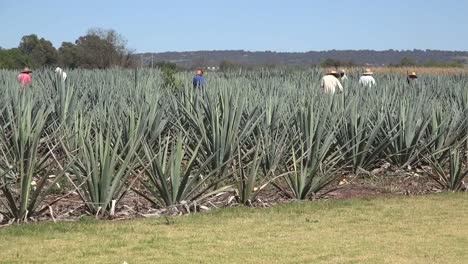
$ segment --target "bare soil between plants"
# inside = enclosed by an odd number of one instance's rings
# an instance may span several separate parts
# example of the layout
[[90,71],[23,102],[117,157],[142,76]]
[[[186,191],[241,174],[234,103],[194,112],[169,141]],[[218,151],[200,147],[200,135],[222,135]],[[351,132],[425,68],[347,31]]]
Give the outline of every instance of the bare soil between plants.
[[[341,178],[339,182],[331,185],[316,195],[313,199],[349,199],[366,196],[385,195],[420,195],[441,192],[436,183],[428,177],[413,172],[393,171],[377,175],[361,174],[350,174]],[[134,192],[128,191],[116,207],[114,215],[105,217],[105,219],[114,221],[137,218],[182,215],[196,213],[220,208],[242,206],[236,200],[235,189],[221,193],[206,200],[201,203],[185,203],[169,208],[159,208]],[[44,209],[42,214],[30,218],[27,222],[54,221],[74,221],[95,216],[90,214],[78,195],[72,191],[68,193],[49,195],[40,208]],[[255,207],[269,207],[278,204],[294,201],[275,188],[270,188],[262,191],[250,206]],[[7,226],[13,223],[4,220],[0,226]],[[54,204],[46,206],[57,200]]]

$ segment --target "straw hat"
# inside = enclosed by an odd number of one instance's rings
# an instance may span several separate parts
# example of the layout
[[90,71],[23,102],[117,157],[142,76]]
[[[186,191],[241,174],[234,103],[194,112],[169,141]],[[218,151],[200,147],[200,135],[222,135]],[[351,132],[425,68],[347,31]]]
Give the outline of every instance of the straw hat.
[[25,67],[23,71],[20,72],[22,73],[31,73],[32,71],[27,67]]
[[365,70],[363,74],[366,75],[371,75],[374,73],[368,68],[366,69]]
[[327,74],[332,75],[337,75],[337,71],[335,70],[330,70],[330,72],[329,70]]
[[408,75],[411,77],[417,77],[417,76],[416,72],[412,72],[412,73]]

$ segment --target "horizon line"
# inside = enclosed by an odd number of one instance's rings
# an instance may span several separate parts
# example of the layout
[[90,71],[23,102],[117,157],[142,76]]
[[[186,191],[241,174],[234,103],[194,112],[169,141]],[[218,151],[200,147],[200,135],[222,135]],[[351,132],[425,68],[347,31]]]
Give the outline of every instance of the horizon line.
[[164,51],[143,51],[141,52],[135,51],[135,54],[168,53],[174,53],[195,52],[220,52],[233,51],[250,53],[261,52],[266,53],[264,52],[279,53],[298,53],[321,52],[344,51],[367,51],[382,52],[386,51],[407,52],[421,51],[425,52],[430,51],[454,52],[468,52],[468,50],[433,49],[420,49],[414,48],[416,49],[340,49],[318,50],[296,51],[288,51],[266,50],[257,50],[235,49],[218,49],[208,50],[210,49],[202,50],[193,50],[171,51],[170,50]]

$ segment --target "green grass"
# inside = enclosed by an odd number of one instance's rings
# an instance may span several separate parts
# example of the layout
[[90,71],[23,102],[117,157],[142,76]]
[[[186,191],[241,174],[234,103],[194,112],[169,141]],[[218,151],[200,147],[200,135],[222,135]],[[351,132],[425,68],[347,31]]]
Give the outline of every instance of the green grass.
[[16,226],[0,229],[0,263],[124,263],[219,263],[468,263],[468,194],[445,193],[436,195],[409,197],[380,197],[345,200],[294,203],[266,209],[236,208],[219,210],[207,213],[170,218],[168,224],[165,218],[142,219],[118,222],[88,220],[74,223],[44,223]]

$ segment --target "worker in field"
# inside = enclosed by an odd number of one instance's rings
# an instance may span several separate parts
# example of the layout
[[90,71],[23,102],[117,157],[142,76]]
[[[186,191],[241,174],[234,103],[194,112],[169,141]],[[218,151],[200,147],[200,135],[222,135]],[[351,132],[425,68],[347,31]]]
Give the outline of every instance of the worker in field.
[[205,82],[203,75],[203,70],[199,69],[200,70],[197,70],[196,74],[193,78],[192,83],[193,81],[193,88],[196,89],[200,89],[204,88]]
[[413,73],[408,74],[407,79],[407,83],[409,84],[413,84],[417,82],[417,77],[418,79],[416,72],[411,72]]
[[359,84],[365,87],[370,87],[368,88],[375,86],[376,82],[373,76],[372,77],[373,73],[370,69],[365,69],[365,70],[359,80]]
[[341,83],[345,84],[343,83],[345,82],[349,79],[348,78],[344,69],[343,68],[340,72],[340,79]]
[[55,73],[59,76],[62,81],[65,81],[67,77],[66,71],[65,73],[60,67],[58,67],[55,69]]
[[17,78],[18,83],[20,84],[20,88],[25,88],[23,87],[27,86],[31,84],[31,78],[30,73],[32,73],[32,71],[27,67],[25,67],[23,71],[21,71]]
[[320,86],[326,94],[327,93],[334,94],[338,88],[339,92],[343,92],[343,87],[338,78],[337,79],[338,75],[337,72],[333,70],[330,70],[326,75],[322,77]]

